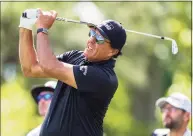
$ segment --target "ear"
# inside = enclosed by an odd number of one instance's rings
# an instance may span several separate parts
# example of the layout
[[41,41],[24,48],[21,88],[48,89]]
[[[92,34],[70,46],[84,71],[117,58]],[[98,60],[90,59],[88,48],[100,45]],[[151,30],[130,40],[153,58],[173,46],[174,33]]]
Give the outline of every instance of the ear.
[[114,56],[114,55],[118,54],[119,50],[117,49],[112,49],[108,55],[110,57]]
[[190,113],[186,112],[184,115],[184,119],[185,121],[189,121],[190,119]]

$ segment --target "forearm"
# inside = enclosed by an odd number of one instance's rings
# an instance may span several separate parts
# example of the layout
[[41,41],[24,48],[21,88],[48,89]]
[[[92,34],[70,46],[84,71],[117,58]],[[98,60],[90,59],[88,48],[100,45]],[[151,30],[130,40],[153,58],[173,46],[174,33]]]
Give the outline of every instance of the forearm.
[[49,75],[52,79],[53,78],[63,81],[63,82],[68,84],[76,88],[75,79],[74,80],[73,69],[73,65],[66,63],[58,61],[55,55],[53,54],[50,46],[49,43],[48,35],[47,35],[43,33],[38,33],[37,38],[37,54],[39,61],[39,63],[41,67],[45,74]]
[[33,46],[33,40],[32,31],[24,28],[20,28],[19,33],[19,57],[21,65],[23,72],[30,72],[32,68],[32,66],[36,65],[38,61],[37,60],[36,54],[35,50]]
[[48,37],[49,36],[45,34],[40,32],[40,33],[37,34],[37,55],[39,59],[39,62],[42,68],[45,69],[50,69],[50,70],[54,68],[57,64],[59,62],[56,57],[53,53],[51,49]]

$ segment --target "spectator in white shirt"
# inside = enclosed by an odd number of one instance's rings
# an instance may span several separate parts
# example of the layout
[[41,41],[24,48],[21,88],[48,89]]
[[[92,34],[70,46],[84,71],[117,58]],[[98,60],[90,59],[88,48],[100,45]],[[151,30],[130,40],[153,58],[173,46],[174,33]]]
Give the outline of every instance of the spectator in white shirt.
[[161,110],[162,116],[162,120],[163,124],[166,129],[157,129],[153,132],[152,136],[192,136],[191,133],[192,133],[188,128],[188,123],[190,122],[191,118],[191,102],[188,97],[180,93],[174,93],[169,96],[170,97],[165,97],[161,98],[156,101],[156,106],[158,106]]

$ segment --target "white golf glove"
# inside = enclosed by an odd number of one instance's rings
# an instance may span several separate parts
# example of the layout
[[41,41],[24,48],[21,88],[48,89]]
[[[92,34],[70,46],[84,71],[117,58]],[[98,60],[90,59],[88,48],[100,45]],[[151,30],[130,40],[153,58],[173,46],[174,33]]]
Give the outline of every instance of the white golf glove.
[[36,23],[38,16],[38,9],[28,9],[26,10],[22,13],[22,14],[20,18],[20,22],[19,27],[25,28],[29,30],[32,30],[33,25]]

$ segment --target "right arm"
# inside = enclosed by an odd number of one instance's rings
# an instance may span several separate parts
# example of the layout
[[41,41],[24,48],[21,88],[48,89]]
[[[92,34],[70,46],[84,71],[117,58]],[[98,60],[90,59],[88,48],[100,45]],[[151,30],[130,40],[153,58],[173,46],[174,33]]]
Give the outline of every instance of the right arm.
[[36,54],[35,48],[33,46],[33,40],[32,31],[24,28],[20,28],[19,33],[19,57],[22,70],[23,74],[28,77],[49,77],[49,75],[45,74],[41,68],[38,62],[38,60]]

